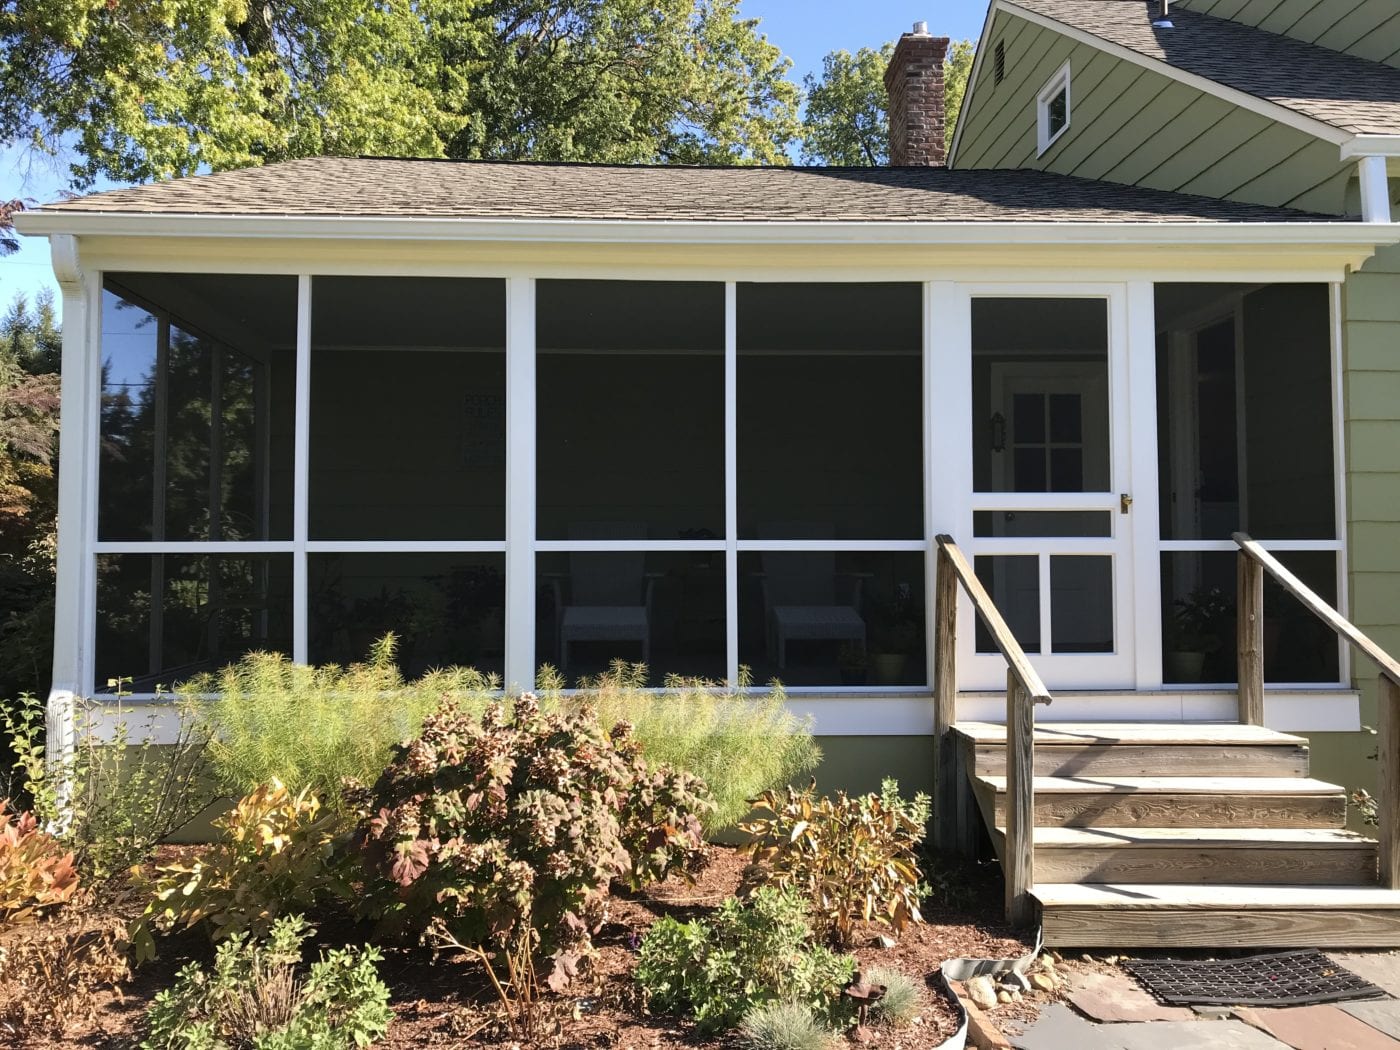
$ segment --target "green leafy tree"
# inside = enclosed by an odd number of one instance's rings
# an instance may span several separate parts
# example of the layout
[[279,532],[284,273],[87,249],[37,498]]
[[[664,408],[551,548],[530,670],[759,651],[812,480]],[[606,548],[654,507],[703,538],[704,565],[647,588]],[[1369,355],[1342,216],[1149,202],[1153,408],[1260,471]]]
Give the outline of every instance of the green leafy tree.
[[[883,77],[895,47],[889,42],[878,49],[860,48],[854,55],[842,49],[825,55],[821,77],[809,73],[804,79],[806,105],[802,136],[801,156],[804,163],[849,166],[878,166],[888,164],[889,131],[886,90]],[[944,68],[946,138],[951,142],[975,53],[972,41],[953,41],[949,48]]]
[[61,339],[51,295],[41,295],[32,306],[19,296],[0,319],[0,697],[13,697],[21,690],[47,693],[52,643],[56,502],[55,460],[59,402],[58,371]]
[[71,142],[77,157],[71,182],[83,188],[99,177],[136,182],[320,154],[648,162],[782,162],[797,133],[797,87],[787,78],[788,62],[739,12],[739,0],[390,0],[373,4],[342,0],[0,0],[0,140],[52,151]]

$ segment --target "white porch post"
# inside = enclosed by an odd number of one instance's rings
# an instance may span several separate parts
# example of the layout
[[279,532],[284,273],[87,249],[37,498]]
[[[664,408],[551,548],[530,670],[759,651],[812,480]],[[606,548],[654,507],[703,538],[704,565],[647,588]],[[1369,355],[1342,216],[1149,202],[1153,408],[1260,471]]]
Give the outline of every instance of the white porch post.
[[47,703],[47,761],[52,768],[66,763],[74,748],[74,699],[91,689],[95,589],[92,544],[96,536],[97,431],[99,420],[100,336],[100,281],[82,270],[77,237],[70,235],[52,235],[50,241],[53,268],[60,288],[62,320],[60,458],[58,493],[55,623],[52,688]]
[[532,689],[535,680],[536,570],[536,438],[535,279],[512,277],[507,279],[506,390],[506,543],[505,688]]
[[1132,504],[1125,526],[1131,530],[1133,559],[1131,595],[1125,592],[1124,599],[1131,603],[1135,648],[1135,679],[1138,690],[1160,688],[1163,680],[1161,634],[1161,575],[1159,545],[1159,495],[1157,425],[1155,290],[1152,281],[1132,281],[1127,283],[1126,308],[1128,392],[1128,416],[1131,421],[1129,450]]
[[1383,156],[1362,156],[1358,162],[1362,216],[1364,222],[1385,223],[1392,222],[1387,172],[1387,158]]

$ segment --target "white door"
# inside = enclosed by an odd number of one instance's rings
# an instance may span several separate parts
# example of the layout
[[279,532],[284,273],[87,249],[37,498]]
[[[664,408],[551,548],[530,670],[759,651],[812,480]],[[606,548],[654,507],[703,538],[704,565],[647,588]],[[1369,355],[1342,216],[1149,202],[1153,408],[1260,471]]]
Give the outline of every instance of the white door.
[[[1123,296],[1118,288],[1106,288],[1101,295],[1055,295],[1019,290],[1013,295],[970,292],[972,384],[971,481],[959,542],[1031,660],[1052,689],[1130,688],[1135,680],[1133,622],[1131,495]],[[960,688],[1004,689],[1005,663],[981,627],[960,631]],[[1140,422],[1155,429],[1155,419]]]

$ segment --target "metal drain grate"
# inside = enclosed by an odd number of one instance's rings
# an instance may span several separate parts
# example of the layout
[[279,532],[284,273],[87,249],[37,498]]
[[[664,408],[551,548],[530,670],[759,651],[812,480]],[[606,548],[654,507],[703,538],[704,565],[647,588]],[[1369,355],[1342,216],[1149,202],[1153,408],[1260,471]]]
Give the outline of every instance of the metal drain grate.
[[1300,1005],[1342,1000],[1384,997],[1386,992],[1340,966],[1315,948],[1229,960],[1201,961],[1151,960],[1125,960],[1123,966],[1164,1004],[1175,1005]]

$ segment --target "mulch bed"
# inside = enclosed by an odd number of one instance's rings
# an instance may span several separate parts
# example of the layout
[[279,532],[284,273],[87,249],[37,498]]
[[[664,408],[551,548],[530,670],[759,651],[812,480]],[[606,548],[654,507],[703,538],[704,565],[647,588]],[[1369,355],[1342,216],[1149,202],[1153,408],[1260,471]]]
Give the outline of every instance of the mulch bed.
[[[683,1046],[704,1049],[730,1045],[724,1037],[703,1039],[685,1019],[647,1015],[631,975],[640,938],[658,917],[667,913],[682,919],[700,915],[735,891],[745,861],[732,849],[714,846],[693,884],[674,878],[635,895],[613,897],[605,925],[595,940],[597,954],[582,985],[551,1006],[561,1025],[551,1045],[565,1050]],[[380,973],[389,987],[396,1020],[382,1046],[465,1048],[510,1045],[495,1020],[494,998],[478,964],[447,956],[434,959],[426,949],[385,947]],[[976,877],[956,889],[956,906],[935,903],[925,911],[926,924],[910,928],[892,948],[881,945],[879,928],[863,930],[855,953],[863,964],[891,964],[914,976],[930,977],[947,958],[1019,956],[1030,946],[1000,923],[1000,890],[995,877]],[[138,969],[131,981],[118,990],[99,992],[86,1016],[72,1018],[60,1035],[0,1030],[0,1045],[47,1050],[58,1047],[127,1048],[140,1041],[144,1012],[157,991],[170,985],[177,970],[191,959],[207,961],[213,953],[203,937],[188,935],[161,940],[159,959]],[[887,1050],[920,1050],[938,1045],[957,1029],[954,1006],[929,984],[917,1025],[877,1031],[876,1046]],[[366,940],[365,929],[332,930],[322,925],[322,943]],[[125,918],[136,915],[140,902],[129,899],[108,904],[105,912]],[[92,916],[61,915],[45,924],[56,929],[91,921]],[[24,991],[0,987],[0,1003]],[[8,938],[26,935],[22,928],[0,937],[0,949]]]

